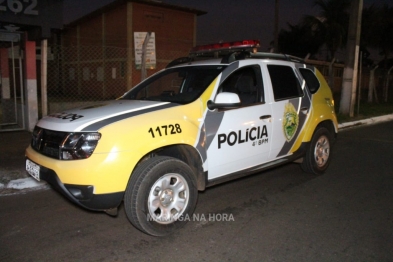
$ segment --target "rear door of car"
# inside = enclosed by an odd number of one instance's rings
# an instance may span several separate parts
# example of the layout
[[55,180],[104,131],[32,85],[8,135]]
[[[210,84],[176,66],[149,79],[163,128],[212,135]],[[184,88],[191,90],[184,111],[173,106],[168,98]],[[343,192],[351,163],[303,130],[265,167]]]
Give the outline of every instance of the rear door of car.
[[311,109],[311,103],[310,96],[302,77],[296,69],[295,64],[281,61],[270,61],[265,64],[263,68],[265,75],[265,85],[271,88],[271,93],[272,120],[273,124],[272,131],[272,147],[268,158],[270,161],[292,154],[300,144],[303,132],[302,131],[308,118],[309,112]]

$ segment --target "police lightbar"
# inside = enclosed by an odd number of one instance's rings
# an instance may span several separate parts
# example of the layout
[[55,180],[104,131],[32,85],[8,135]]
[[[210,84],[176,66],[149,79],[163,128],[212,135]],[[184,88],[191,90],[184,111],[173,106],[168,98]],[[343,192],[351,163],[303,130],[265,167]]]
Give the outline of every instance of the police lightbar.
[[229,50],[233,51],[238,50],[244,50],[249,49],[251,50],[256,49],[261,46],[260,45],[260,41],[258,40],[241,40],[243,41],[225,42],[212,44],[196,46],[190,51],[190,54],[194,54],[223,51]]

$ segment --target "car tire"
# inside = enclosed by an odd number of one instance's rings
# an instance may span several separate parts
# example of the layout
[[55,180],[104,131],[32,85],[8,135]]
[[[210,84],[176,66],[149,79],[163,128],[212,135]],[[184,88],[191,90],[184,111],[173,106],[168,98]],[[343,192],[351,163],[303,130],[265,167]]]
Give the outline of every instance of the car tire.
[[302,169],[306,172],[314,174],[319,175],[324,173],[328,167],[331,159],[331,149],[333,140],[332,135],[325,127],[320,127],[316,129],[313,135],[310,145],[307,149],[305,156],[301,165]]
[[190,220],[196,205],[198,194],[195,177],[190,167],[185,163],[177,159],[169,157],[159,156],[146,160],[139,164],[133,173],[127,186],[124,199],[124,204],[126,213],[129,220],[134,226],[143,232],[155,236],[164,236],[170,234],[183,226],[186,222]]

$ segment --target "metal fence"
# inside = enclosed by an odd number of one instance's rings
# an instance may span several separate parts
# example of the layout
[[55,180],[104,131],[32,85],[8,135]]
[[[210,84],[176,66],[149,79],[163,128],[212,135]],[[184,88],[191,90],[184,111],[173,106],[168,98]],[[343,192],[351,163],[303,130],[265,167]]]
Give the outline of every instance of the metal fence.
[[[141,70],[137,70],[135,65],[133,51],[125,48],[113,47],[83,46],[73,47],[52,46],[48,51],[47,78],[47,91],[48,113],[53,113],[76,107],[89,105],[99,101],[115,99],[122,95],[132,87],[141,81]],[[168,63],[174,59],[187,55],[184,51],[172,51],[172,52],[157,50],[157,63],[155,69],[147,69],[147,76],[151,75],[159,70],[163,69]]]
[[[141,69],[136,69],[133,50],[116,47],[86,46],[73,47],[51,46],[48,52],[47,97],[49,114],[77,107],[90,105],[99,101],[108,100],[117,98],[141,81]],[[147,76],[151,75],[159,70],[163,69],[168,63],[177,58],[187,56],[188,53],[183,51],[172,51],[156,49],[157,63],[155,69],[147,69]],[[343,66],[334,67],[334,85],[332,85],[333,90],[339,95],[341,88]],[[383,83],[385,82],[385,71],[379,70],[375,77],[376,96],[382,98]],[[361,81],[362,91],[362,100],[366,100],[369,83],[369,70],[364,68]],[[328,63],[319,62],[316,66],[320,68],[321,72],[327,77]],[[40,83],[38,83],[38,90],[40,98]],[[43,115],[39,111],[40,117]]]

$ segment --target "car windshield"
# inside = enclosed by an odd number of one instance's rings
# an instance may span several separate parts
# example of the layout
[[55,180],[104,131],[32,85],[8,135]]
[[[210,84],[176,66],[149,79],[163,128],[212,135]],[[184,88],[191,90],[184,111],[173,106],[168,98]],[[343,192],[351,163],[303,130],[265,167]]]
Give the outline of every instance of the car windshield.
[[170,102],[182,104],[190,103],[198,98],[225,67],[221,65],[212,66],[192,66],[172,68],[165,70],[147,79],[143,82],[136,86],[123,96],[122,99],[135,100],[144,100],[157,101]]

